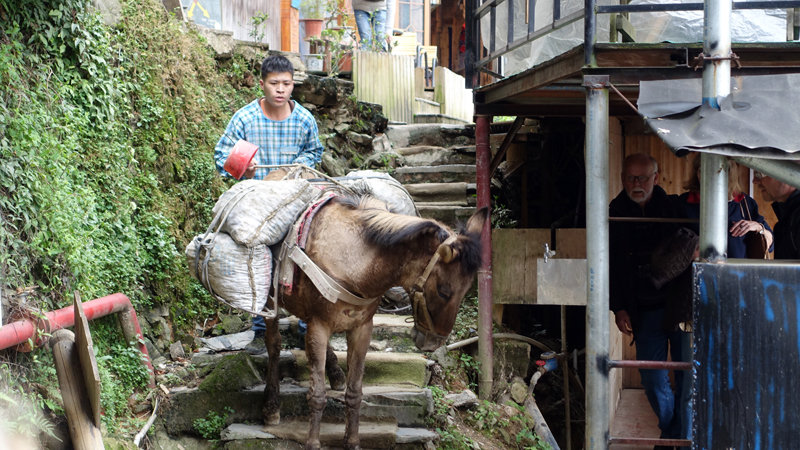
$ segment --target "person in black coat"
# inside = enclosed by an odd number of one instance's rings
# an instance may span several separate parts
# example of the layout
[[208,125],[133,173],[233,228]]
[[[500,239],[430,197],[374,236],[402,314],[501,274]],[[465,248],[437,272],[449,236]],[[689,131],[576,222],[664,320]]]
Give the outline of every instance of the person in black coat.
[[[650,268],[652,253],[660,243],[677,232],[679,224],[655,221],[629,222],[612,221],[610,227],[610,308],[615,314],[615,323],[622,333],[633,336],[636,343],[637,360],[666,361],[669,350],[673,361],[682,361],[682,330],[665,331],[662,326],[668,291],[666,287],[656,288]],[[610,203],[609,217],[658,218],[682,218],[683,214],[677,196],[670,196],[658,185],[659,177],[657,162],[650,156],[643,154],[634,154],[626,158],[623,165],[622,178],[624,190]],[[658,417],[662,438],[681,438],[681,412],[684,408],[680,401],[680,395],[682,391],[683,371],[675,372],[676,392],[671,389],[667,370],[640,369],[642,381],[648,401]]]
[[774,231],[774,259],[800,259],[800,191],[793,187],[758,172],[754,172],[753,184],[758,186],[765,200],[770,201],[778,219]]

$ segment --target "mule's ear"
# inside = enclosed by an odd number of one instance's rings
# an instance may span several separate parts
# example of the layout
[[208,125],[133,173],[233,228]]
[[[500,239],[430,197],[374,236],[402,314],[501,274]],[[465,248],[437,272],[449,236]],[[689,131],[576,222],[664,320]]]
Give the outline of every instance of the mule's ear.
[[449,263],[455,259],[458,255],[458,251],[454,249],[448,244],[441,244],[437,250],[438,255],[444,263]]
[[477,211],[471,216],[466,225],[466,232],[480,234],[483,228],[485,222],[488,218],[489,211],[488,207],[483,207]]

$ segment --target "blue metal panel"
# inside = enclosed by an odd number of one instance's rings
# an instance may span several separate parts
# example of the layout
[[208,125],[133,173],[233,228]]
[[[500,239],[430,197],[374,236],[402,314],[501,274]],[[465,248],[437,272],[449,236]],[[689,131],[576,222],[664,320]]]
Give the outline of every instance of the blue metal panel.
[[800,319],[800,266],[770,262],[758,263],[741,260],[731,264],[696,264],[694,270],[695,283],[694,302],[694,449],[777,450],[792,450],[800,448],[800,335],[797,330]]

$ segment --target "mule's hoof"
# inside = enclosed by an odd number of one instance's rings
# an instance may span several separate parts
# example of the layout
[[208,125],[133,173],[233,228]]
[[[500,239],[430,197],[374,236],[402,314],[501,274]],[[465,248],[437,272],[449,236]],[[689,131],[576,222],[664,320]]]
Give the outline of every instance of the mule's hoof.
[[273,414],[269,415],[264,418],[265,426],[265,427],[279,425],[280,423],[280,413],[278,412]]
[[343,379],[341,380],[332,380],[330,381],[330,385],[332,390],[341,391],[345,390],[345,380]]
[[321,450],[321,445],[319,441],[313,442],[315,443],[307,442],[305,445],[305,450]]

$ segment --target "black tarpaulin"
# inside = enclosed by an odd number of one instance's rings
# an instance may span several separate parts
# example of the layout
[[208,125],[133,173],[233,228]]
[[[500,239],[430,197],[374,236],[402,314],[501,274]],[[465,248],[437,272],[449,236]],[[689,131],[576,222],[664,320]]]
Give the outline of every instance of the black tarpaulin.
[[752,156],[761,158],[800,160],[800,74],[731,77],[731,95],[717,99],[719,110],[702,101],[702,79],[654,81],[641,81],[638,104],[639,112],[650,129],[660,137],[677,156],[684,156],[691,151],[714,153],[729,156]]

